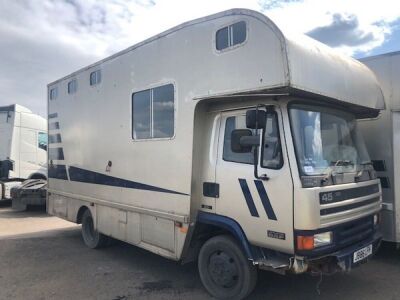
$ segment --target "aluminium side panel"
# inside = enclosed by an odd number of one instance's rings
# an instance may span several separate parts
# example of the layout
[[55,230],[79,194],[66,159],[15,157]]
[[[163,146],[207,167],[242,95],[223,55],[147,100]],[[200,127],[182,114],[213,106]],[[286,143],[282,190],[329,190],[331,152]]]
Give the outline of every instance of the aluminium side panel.
[[400,128],[399,114],[400,106],[400,86],[398,82],[400,78],[400,52],[396,52],[362,59],[361,61],[369,67],[374,72],[383,91],[387,108],[386,110],[381,112],[381,116],[376,120],[362,122],[364,130],[364,135],[371,155],[371,159],[383,164],[378,170],[378,176],[383,178],[382,184],[383,198],[382,225],[381,225],[384,235],[384,239],[389,241],[400,242],[400,156],[400,140],[399,136]]
[[400,111],[396,111],[392,113],[393,115],[392,120],[393,118],[393,146],[394,152],[393,150],[394,157],[393,155],[394,171],[394,183],[393,181],[395,199],[394,208],[394,213],[395,223],[394,221],[395,229],[395,241],[399,243],[400,241]]
[[[286,81],[281,44],[276,34],[260,19],[242,15],[231,15],[184,27],[80,71],[49,85],[49,89],[57,86],[58,94],[54,100],[49,100],[49,137],[57,136],[49,145],[49,212],[75,222],[79,205],[90,205],[100,231],[138,245],[165,256],[179,258],[186,232],[177,230],[174,221],[188,223],[191,211],[199,208],[192,205],[192,186],[203,186],[194,181],[201,180],[198,172],[192,176],[194,133],[195,99],[212,94],[236,93],[284,85]],[[132,95],[137,92],[157,87],[166,84],[174,84],[174,137],[164,139],[136,140],[132,138]],[[214,36],[218,29],[243,20],[248,24],[248,38],[243,45],[224,51],[216,51]],[[101,70],[101,82],[93,86],[89,85],[90,72]],[[69,80],[77,80],[77,93],[68,94],[67,88]],[[132,230],[133,226],[138,226],[140,230]]]

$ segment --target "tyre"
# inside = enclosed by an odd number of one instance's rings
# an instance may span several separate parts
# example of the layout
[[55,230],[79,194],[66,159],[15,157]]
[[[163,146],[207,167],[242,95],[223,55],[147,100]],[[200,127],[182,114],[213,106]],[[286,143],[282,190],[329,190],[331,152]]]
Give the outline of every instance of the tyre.
[[89,248],[96,249],[101,248],[107,245],[108,243],[108,237],[100,233],[94,228],[94,224],[93,220],[92,215],[89,209],[87,209],[84,213],[82,217],[82,237],[84,241],[84,242]]
[[240,247],[233,238],[227,235],[221,235],[209,239],[202,247],[199,254],[198,267],[201,280],[207,291],[214,297],[218,299],[242,299],[249,295],[255,287],[257,279],[257,269],[247,258]]

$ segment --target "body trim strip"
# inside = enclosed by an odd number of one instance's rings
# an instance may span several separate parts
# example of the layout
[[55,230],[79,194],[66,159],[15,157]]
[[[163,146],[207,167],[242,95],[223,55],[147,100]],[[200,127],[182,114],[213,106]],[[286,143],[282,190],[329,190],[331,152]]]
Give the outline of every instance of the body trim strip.
[[111,176],[88,170],[83,169],[76,167],[70,166],[68,169],[69,176],[71,181],[81,182],[86,183],[104,185],[110,186],[127,188],[143,190],[166,193],[181,195],[189,196],[189,194],[179,192],[150,185],[120,178]]

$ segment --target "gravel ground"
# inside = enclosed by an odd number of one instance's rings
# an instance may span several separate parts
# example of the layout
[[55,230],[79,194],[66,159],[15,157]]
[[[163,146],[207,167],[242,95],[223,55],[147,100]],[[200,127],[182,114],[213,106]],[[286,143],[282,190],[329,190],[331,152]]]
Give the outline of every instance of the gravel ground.
[[[14,212],[6,207],[0,207],[0,299],[101,299],[114,300],[137,299],[209,299],[208,295],[202,287],[195,264],[182,265],[127,244],[119,243],[106,249],[92,250],[85,247],[80,237],[80,227],[47,215],[42,211]],[[396,250],[393,245],[384,244],[377,256],[367,264],[363,265],[349,273],[323,277],[318,289],[320,278],[307,275],[286,276],[260,271],[258,284],[250,299],[367,299],[400,299],[400,251]]]

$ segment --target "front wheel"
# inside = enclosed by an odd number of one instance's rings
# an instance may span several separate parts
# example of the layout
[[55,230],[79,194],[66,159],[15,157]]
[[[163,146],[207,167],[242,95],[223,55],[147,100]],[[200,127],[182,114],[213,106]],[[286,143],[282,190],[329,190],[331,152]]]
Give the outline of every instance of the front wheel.
[[199,254],[198,267],[201,280],[204,286],[211,295],[219,299],[242,299],[249,295],[255,287],[257,279],[257,268],[249,262],[242,250],[232,237],[225,235],[210,238],[202,247]]
[[84,242],[89,248],[96,249],[106,246],[108,241],[108,237],[100,233],[94,228],[94,224],[93,220],[92,215],[89,209],[87,209],[84,213],[82,217],[82,235]]

